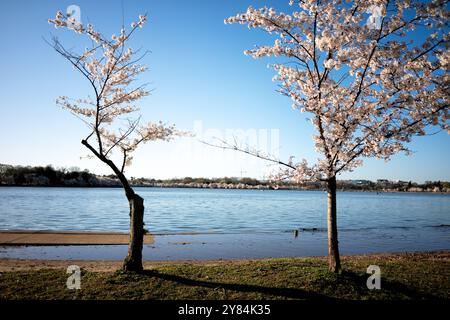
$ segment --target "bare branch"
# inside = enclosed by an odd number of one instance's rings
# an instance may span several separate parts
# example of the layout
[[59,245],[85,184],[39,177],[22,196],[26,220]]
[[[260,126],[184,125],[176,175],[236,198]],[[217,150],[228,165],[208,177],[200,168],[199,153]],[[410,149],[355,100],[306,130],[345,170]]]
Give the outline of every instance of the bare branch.
[[282,161],[271,156],[258,151],[252,150],[248,147],[244,149],[244,148],[239,147],[237,141],[234,136],[234,144],[232,145],[227,142],[224,140],[217,138],[215,139],[218,140],[218,141],[223,144],[215,144],[204,141],[199,141],[202,143],[206,145],[226,150],[233,150],[241,152],[261,159],[281,165],[289,168],[294,170],[297,168],[296,167],[288,163]]

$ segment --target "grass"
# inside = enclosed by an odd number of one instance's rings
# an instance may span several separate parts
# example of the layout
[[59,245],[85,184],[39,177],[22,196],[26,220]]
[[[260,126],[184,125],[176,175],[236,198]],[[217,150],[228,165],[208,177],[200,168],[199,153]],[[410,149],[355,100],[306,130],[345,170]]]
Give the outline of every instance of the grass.
[[[352,256],[342,257],[343,271],[340,275],[327,272],[326,258],[292,258],[196,264],[167,264],[155,266],[141,274],[127,273],[122,271],[108,272],[95,272],[82,269],[81,290],[70,290],[66,288],[67,273],[62,269],[43,269],[37,270],[4,272],[0,274],[0,299],[182,299],[349,299],[354,300],[379,299],[383,300],[416,299],[448,300],[450,291],[450,252],[437,253],[360,256]],[[374,264],[381,268],[381,290],[368,290],[366,284],[367,276],[366,271],[367,267]]]

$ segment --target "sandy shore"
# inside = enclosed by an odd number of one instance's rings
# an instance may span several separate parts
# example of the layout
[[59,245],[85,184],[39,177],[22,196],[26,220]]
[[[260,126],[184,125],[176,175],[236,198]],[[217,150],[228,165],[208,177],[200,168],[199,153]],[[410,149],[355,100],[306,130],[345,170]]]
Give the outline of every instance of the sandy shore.
[[[0,245],[5,246],[32,245],[34,246],[39,245],[110,245],[129,244],[129,234],[125,233],[111,232],[102,232],[60,231],[0,231]],[[144,244],[152,244],[154,241],[152,235],[148,234],[144,236]]]

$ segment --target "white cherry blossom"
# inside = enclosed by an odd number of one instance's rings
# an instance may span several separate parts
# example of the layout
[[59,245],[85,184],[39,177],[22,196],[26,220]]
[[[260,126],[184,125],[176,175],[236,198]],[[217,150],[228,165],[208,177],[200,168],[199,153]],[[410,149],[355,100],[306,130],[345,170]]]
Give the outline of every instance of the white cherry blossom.
[[[316,148],[323,157],[315,166],[327,179],[347,170],[351,170],[362,164],[361,157],[375,157],[387,160],[399,151],[408,152],[407,144],[415,134],[424,134],[427,125],[434,125],[449,130],[449,62],[450,56],[448,48],[449,33],[448,22],[449,14],[444,1],[386,1],[382,0],[350,1],[329,0],[325,1],[292,1],[292,14],[278,13],[272,8],[265,7],[260,9],[248,8],[246,12],[226,19],[226,23],[246,24],[250,28],[261,28],[276,37],[272,45],[258,46],[244,53],[257,58],[281,56],[292,60],[296,64],[273,64],[274,69],[279,73],[273,79],[280,82],[282,93],[292,99],[294,107],[311,115],[313,123],[318,133],[314,138]],[[380,29],[375,31],[367,26],[368,13],[374,8],[379,8],[382,15]],[[304,163],[295,176],[301,179]]]
[[92,88],[94,98],[72,100],[64,96],[57,98],[57,104],[68,110],[84,121],[91,131],[83,143],[92,147],[88,140],[92,138],[96,139],[96,152],[102,160],[110,160],[113,150],[117,149],[123,154],[121,169],[122,174],[127,165],[131,163],[131,154],[139,144],[154,140],[170,140],[174,135],[183,134],[174,129],[174,125],[167,125],[160,122],[140,125],[140,116],[131,121],[132,115],[140,109],[135,103],[149,94],[144,85],[131,87],[139,75],[148,69],[139,63],[145,54],[138,55],[131,47],[127,47],[127,42],[136,29],[143,27],[147,19],[146,15],[140,15],[138,22],[131,23],[131,28],[128,32],[122,28],[118,36],[114,34],[109,38],[105,37],[94,29],[93,25],[89,24],[86,27],[80,24],[75,27],[68,16],[58,10],[55,19],[49,19],[49,23],[53,24],[58,28],[67,28],[79,34],[88,36],[95,43],[92,47],[85,49],[83,53],[79,54],[69,51],[55,38],[53,45],[56,51],[69,61],[88,81]]
[[418,1],[359,0],[353,1],[331,0],[289,1],[293,9],[290,14],[278,13],[272,8],[264,7],[260,9],[248,8],[246,12],[226,19],[225,23],[245,24],[250,28],[260,28],[275,37],[273,44],[258,46],[244,53],[255,58],[272,57],[282,57],[281,61],[272,66],[278,74],[273,78],[280,83],[280,92],[291,99],[294,107],[305,113],[316,130],[313,140],[320,157],[315,163],[310,164],[305,160],[295,163],[292,158],[286,162],[251,151],[225,145],[224,147],[245,152],[280,165],[284,168],[274,176],[278,179],[305,180],[323,180],[328,188],[328,243],[329,271],[338,272],[340,268],[336,216],[336,176],[345,171],[351,171],[362,165],[362,157],[373,157],[387,160],[399,152],[411,153],[407,146],[414,135],[425,135],[427,127],[434,126],[450,131],[449,116],[450,85],[449,64],[449,21],[448,0]]

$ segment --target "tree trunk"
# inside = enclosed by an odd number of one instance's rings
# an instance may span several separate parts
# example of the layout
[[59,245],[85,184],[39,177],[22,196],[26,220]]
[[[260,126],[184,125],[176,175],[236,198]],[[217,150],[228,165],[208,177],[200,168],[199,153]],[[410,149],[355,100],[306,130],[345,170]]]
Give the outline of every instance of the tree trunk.
[[127,271],[132,271],[139,272],[143,270],[142,255],[144,232],[144,224],[143,220],[144,214],[144,199],[137,195],[131,187],[123,172],[123,167],[120,171],[111,159],[109,159],[102,153],[100,145],[100,151],[98,151],[89,144],[86,139],[80,142],[85,146],[99,159],[110,167],[119,179],[123,187],[130,206],[130,242],[127,256],[124,260],[123,269]]
[[136,194],[132,194],[129,199],[130,211],[130,241],[129,245],[128,254],[124,261],[123,265],[123,269],[127,271],[132,271],[139,272],[143,270],[142,258],[142,254],[144,233],[144,225],[143,221],[144,213],[144,199]]
[[327,180],[328,200],[327,220],[328,228],[328,257],[329,271],[337,273],[339,272],[341,267],[340,262],[339,250],[338,243],[337,222],[336,207],[336,178],[335,176]]

